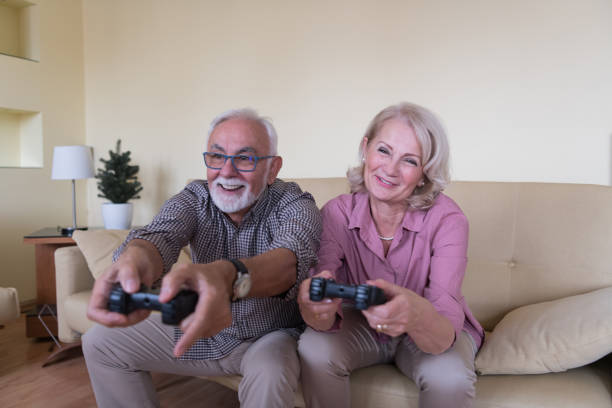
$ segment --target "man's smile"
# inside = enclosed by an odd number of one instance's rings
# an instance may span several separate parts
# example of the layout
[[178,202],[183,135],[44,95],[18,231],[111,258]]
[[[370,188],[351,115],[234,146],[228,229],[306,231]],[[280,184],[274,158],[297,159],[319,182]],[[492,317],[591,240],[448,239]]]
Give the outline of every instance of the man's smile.
[[223,190],[233,192],[245,187],[241,184],[224,184],[220,183],[218,184]]

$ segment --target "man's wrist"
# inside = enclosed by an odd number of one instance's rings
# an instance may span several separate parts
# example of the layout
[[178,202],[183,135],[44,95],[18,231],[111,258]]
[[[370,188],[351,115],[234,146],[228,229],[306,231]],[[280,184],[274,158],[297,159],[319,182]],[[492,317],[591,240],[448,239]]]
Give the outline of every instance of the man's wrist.
[[221,260],[220,263],[224,269],[223,276],[225,284],[225,288],[228,295],[229,300],[231,301],[233,297],[233,285],[237,277],[237,271],[233,264],[228,260]]
[[230,261],[234,267],[236,271],[236,277],[233,283],[233,292],[232,301],[234,301],[247,297],[251,289],[251,277],[248,269],[242,261],[238,259],[230,259]]
[[161,277],[164,269],[162,256],[154,245],[149,241],[141,239],[134,239],[127,243],[127,244],[117,261],[125,255],[125,257],[131,259],[137,266],[139,273],[148,275],[151,280],[151,283]]

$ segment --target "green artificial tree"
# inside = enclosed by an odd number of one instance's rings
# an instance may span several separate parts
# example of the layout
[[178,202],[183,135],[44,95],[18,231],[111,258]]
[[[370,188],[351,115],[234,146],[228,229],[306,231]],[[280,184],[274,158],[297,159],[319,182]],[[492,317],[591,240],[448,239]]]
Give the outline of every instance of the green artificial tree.
[[116,144],[115,152],[109,150],[110,159],[106,160],[100,157],[100,161],[104,163],[104,169],[97,168],[97,173],[95,177],[99,180],[97,184],[98,188],[101,193],[98,197],[106,198],[113,203],[126,203],[131,199],[141,197],[137,194],[143,189],[136,175],[139,170],[139,166],[134,166],[130,165],[130,151],[121,152],[121,140],[119,139]]

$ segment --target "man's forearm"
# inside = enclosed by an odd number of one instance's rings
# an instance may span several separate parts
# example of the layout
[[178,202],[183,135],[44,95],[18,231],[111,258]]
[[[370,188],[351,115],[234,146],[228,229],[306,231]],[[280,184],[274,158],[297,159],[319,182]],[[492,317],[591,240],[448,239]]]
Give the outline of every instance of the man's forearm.
[[295,284],[297,277],[297,260],[294,253],[290,250],[285,248],[278,248],[262,254],[242,260],[249,271],[251,275],[252,285],[248,297],[265,297],[278,295],[288,290]]

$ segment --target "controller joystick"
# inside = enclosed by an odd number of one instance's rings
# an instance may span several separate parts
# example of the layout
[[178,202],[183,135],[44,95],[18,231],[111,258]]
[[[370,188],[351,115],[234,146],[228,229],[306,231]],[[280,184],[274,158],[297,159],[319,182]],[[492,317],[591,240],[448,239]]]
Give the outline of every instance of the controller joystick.
[[166,303],[159,302],[159,294],[148,291],[144,285],[141,286],[140,291],[132,294],[125,292],[118,282],[112,289],[108,300],[107,307],[109,311],[120,313],[126,315],[138,309],[144,309],[160,311],[162,315],[162,323],[170,325],[178,325],[183,319],[194,311],[198,300],[198,295],[195,291],[187,290],[182,290],[172,299]]
[[310,300],[315,301],[320,301],[324,298],[341,298],[355,300],[355,307],[360,310],[364,310],[373,305],[378,305],[386,302],[386,298],[383,291],[378,287],[364,284],[360,285],[348,285],[336,283],[334,279],[328,279],[316,277],[311,279],[310,290]]

